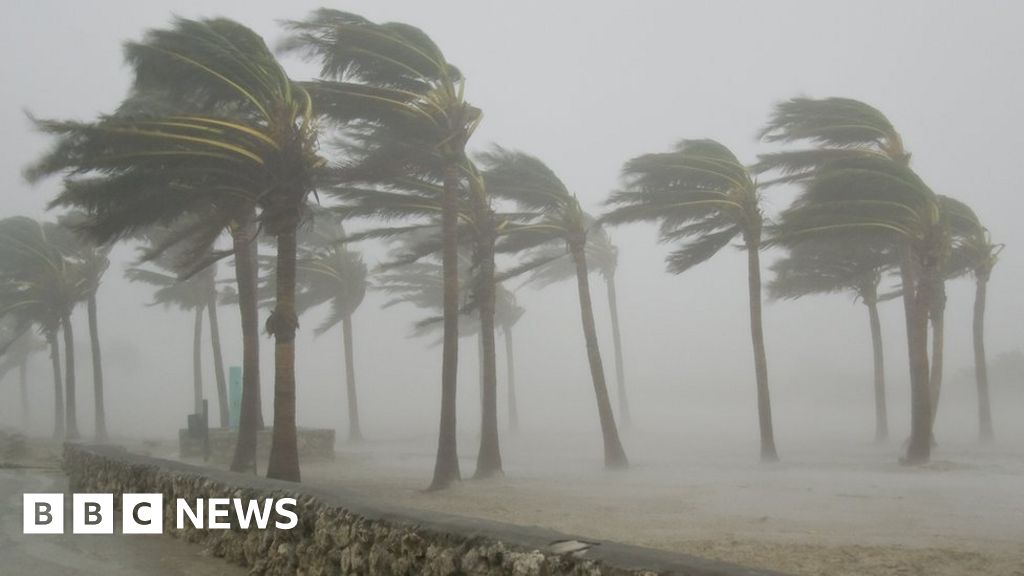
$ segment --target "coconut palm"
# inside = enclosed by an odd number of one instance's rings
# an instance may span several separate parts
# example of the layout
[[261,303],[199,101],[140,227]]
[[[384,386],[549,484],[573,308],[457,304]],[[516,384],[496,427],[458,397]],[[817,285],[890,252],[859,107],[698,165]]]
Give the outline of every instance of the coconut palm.
[[16,370],[18,374],[18,384],[21,413],[21,427],[27,430],[31,417],[28,384],[28,362],[31,356],[46,348],[45,344],[37,339],[30,331],[31,324],[26,323],[20,326],[18,319],[14,317],[6,317],[0,324],[0,378],[7,374]]
[[982,442],[989,443],[994,439],[988,381],[988,370],[984,339],[984,321],[987,298],[987,286],[1003,245],[993,243],[990,234],[973,211],[964,204],[947,198],[944,204],[945,210],[956,225],[956,237],[947,263],[946,278],[955,278],[969,274],[973,275],[975,282],[972,335],[975,367],[975,375],[978,398],[979,437]]
[[[78,438],[74,342],[71,314],[75,305],[86,297],[88,286],[83,270],[73,262],[69,256],[77,246],[77,240],[64,228],[53,223],[42,223],[26,217],[11,217],[0,221],[0,318],[13,317],[15,325],[23,328],[31,324],[37,324],[47,337],[55,370],[55,410],[56,416],[55,437]],[[61,391],[59,349],[57,335],[58,328],[63,333],[65,372]]]
[[[277,303],[266,326],[275,339],[275,422],[267,474],[275,479],[300,480],[295,419],[294,339],[297,326],[295,307],[296,230],[303,216],[306,197],[313,187],[313,171],[323,163],[317,154],[312,104],[308,92],[290,79],[261,38],[251,30],[228,19],[188,20],[178,18],[170,28],[150,31],[141,42],[127,43],[126,54],[134,73],[134,90],[142,95],[156,94],[183,107],[185,114],[113,115],[92,123],[40,122],[40,128],[60,137],[57,148],[35,166],[30,176],[63,171],[80,178],[102,173],[106,176],[90,215],[119,210],[114,200],[127,194],[138,208],[137,226],[165,220],[192,208],[196,194],[224,208],[211,212],[223,221],[220,231],[233,222],[244,223],[243,215],[256,206],[263,231],[277,239]],[[130,192],[170,189],[182,193],[164,195],[157,201],[139,208],[138,198],[154,199],[147,193],[132,197]],[[111,180],[120,184],[112,193]]]
[[[627,428],[631,427],[631,417],[626,389],[616,283],[615,278],[618,262],[618,250],[605,229],[590,222],[585,251],[588,263],[604,280],[610,316],[614,350],[619,414],[623,426]],[[566,253],[556,248],[549,248],[551,254],[554,258],[548,263],[534,270],[528,275],[526,283],[541,288],[575,276],[575,267]]]
[[875,442],[883,442],[888,439],[888,424],[882,332],[878,309],[879,302],[892,296],[888,294],[879,294],[879,288],[883,275],[895,265],[893,251],[877,243],[845,243],[825,241],[798,245],[789,250],[787,256],[772,264],[773,278],[767,287],[772,299],[796,299],[813,294],[850,293],[867,308],[872,344],[874,374]]
[[349,441],[358,442],[363,439],[359,417],[355,372],[352,316],[364,299],[367,288],[367,268],[361,257],[344,245],[345,235],[340,223],[336,218],[329,217],[329,213],[323,211],[316,214],[309,230],[300,234],[300,248],[297,273],[298,288],[296,297],[297,311],[300,315],[309,309],[325,304],[330,304],[330,315],[314,330],[318,336],[341,323],[346,373],[346,389],[348,405]]
[[760,432],[762,461],[776,461],[778,457],[774,439],[768,381],[767,364],[761,314],[762,307],[760,257],[763,221],[759,189],[753,177],[728,148],[713,140],[683,140],[670,152],[643,155],[628,161],[623,169],[624,189],[613,193],[607,202],[611,210],[601,219],[610,224],[644,221],[660,222],[660,241],[682,245],[667,256],[668,272],[679,274],[711,258],[734,239],[741,238],[747,253],[749,302]]
[[929,375],[928,310],[942,277],[941,272],[949,244],[938,197],[909,166],[910,157],[900,135],[882,112],[861,102],[843,98],[810,99],[798,98],[778,104],[761,136],[768,142],[797,143],[805,148],[762,155],[758,171],[774,171],[780,176],[773,182],[796,182],[805,186],[799,197],[781,218],[777,242],[792,245],[812,238],[835,237],[852,242],[868,238],[883,240],[899,250],[899,266],[906,320],[912,394],[912,432],[904,463],[924,463],[930,459],[932,426]]
[[496,305],[495,323],[502,333],[505,349],[506,377],[506,397],[509,429],[513,434],[519,431],[518,405],[516,392],[515,366],[513,336],[513,328],[525,312],[525,309],[518,305],[514,292],[509,290],[502,285],[497,284],[495,297]]
[[155,287],[153,299],[150,305],[160,305],[166,308],[172,306],[192,313],[194,318],[193,345],[193,414],[203,414],[202,334],[204,313],[210,304],[210,294],[214,287],[215,268],[211,267],[184,279],[178,275],[168,256],[154,259],[145,267],[131,267],[124,272],[129,281],[145,283]]
[[[88,284],[87,309],[93,377],[95,426],[95,438],[100,441],[105,441],[108,435],[105,410],[104,389],[101,347],[99,333],[97,294],[104,274],[109,266],[110,245],[96,245],[88,235],[81,234],[79,248],[75,253]],[[73,212],[60,217],[59,224],[73,229],[87,221],[87,216],[79,212]]]
[[384,174],[386,181],[403,176],[418,176],[425,163],[413,162],[412,171],[404,159],[430,151],[435,160],[426,164],[440,169],[436,174],[442,185],[441,233],[444,274],[444,339],[442,353],[442,402],[437,459],[431,489],[443,489],[460,478],[456,438],[456,382],[458,351],[458,243],[457,218],[460,193],[466,188],[466,144],[480,121],[481,112],[464,100],[464,78],[457,68],[448,62],[440,48],[420,29],[400,23],[377,24],[353,14],[321,8],[302,22],[290,22],[288,26],[292,33],[283,46],[284,50],[302,53],[321,64],[321,81],[305,85],[316,102],[318,112],[337,125],[356,132],[385,132],[399,137],[391,141],[403,142],[409,154],[392,155]]
[[555,173],[540,160],[527,154],[497,147],[480,156],[486,188],[491,196],[515,202],[519,209],[533,217],[528,222],[507,224],[498,246],[499,251],[520,252],[541,248],[541,253],[530,254],[520,266],[501,275],[506,277],[536,269],[550,262],[561,254],[552,255],[543,249],[553,245],[563,244],[575,267],[582,323],[592,380],[596,396],[604,446],[604,461],[607,468],[628,468],[628,461],[620,439],[611,406],[598,342],[589,285],[588,264],[585,251],[590,221],[575,196],[571,194]]

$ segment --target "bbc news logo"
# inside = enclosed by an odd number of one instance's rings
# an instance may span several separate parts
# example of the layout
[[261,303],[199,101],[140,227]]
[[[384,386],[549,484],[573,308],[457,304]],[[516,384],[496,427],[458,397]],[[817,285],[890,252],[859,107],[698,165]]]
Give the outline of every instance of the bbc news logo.
[[[189,525],[198,529],[230,529],[232,515],[240,529],[267,529],[273,516],[276,529],[289,530],[297,526],[296,500],[292,498],[249,500],[222,498],[196,499],[193,505],[179,497],[176,501],[176,528],[180,530]],[[72,497],[72,534],[114,534],[114,495],[106,493],[74,493]],[[161,534],[164,529],[163,493],[147,494],[122,494],[121,499],[121,532],[125,534]],[[23,497],[23,534],[63,534],[65,529],[64,514],[65,495],[61,493],[25,493]]]

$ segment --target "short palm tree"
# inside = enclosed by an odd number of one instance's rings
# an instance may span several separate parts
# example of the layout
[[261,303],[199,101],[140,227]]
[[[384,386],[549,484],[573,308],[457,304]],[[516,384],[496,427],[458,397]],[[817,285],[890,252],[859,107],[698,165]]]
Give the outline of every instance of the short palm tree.
[[928,344],[928,311],[942,277],[941,272],[949,244],[938,197],[909,166],[910,155],[904,147],[902,137],[882,112],[861,102],[843,98],[810,99],[800,97],[778,104],[761,136],[765,141],[802,144],[805,148],[762,155],[757,171],[777,173],[776,182],[794,182],[804,185],[802,193],[780,219],[776,242],[791,245],[828,236],[852,243],[868,239],[884,241],[898,250],[907,332],[912,389],[911,437],[903,463],[924,463],[930,459],[932,426]]
[[408,176],[419,177],[424,166],[437,166],[435,176],[441,183],[442,258],[444,270],[444,335],[441,376],[442,399],[438,449],[431,489],[443,489],[460,478],[456,437],[456,383],[458,352],[458,228],[459,198],[466,187],[466,146],[481,118],[481,113],[464,99],[465,78],[445,57],[442,51],[422,30],[402,23],[376,24],[358,15],[322,8],[303,21],[288,23],[291,34],[282,48],[304,54],[320,63],[322,80],[305,85],[316,103],[317,111],[333,123],[355,132],[386,133],[395,137],[391,141],[402,143],[413,157],[429,150],[436,160],[430,163],[414,162],[412,166],[403,161],[409,154],[396,154],[380,173],[382,181]]
[[769,294],[773,299],[795,299],[814,294],[850,293],[866,307],[868,313],[873,353],[875,421],[875,442],[883,442],[888,439],[888,419],[882,334],[878,303],[890,296],[878,292],[883,275],[894,266],[894,254],[882,244],[825,242],[799,244],[792,248],[785,257],[772,264],[773,278],[767,286]]
[[643,155],[628,161],[623,169],[624,189],[613,193],[608,201],[609,212],[601,219],[610,224],[644,221],[660,222],[660,241],[683,244],[666,258],[669,272],[679,274],[709,259],[736,238],[741,238],[747,253],[750,324],[753,347],[762,461],[776,461],[778,457],[774,439],[762,318],[760,254],[763,222],[759,189],[753,177],[728,148],[713,140],[683,140],[670,152]]
[[[250,29],[228,19],[191,20],[177,19],[171,28],[150,31],[142,41],[126,44],[126,54],[135,74],[134,89],[139,95],[155,95],[175,103],[183,113],[127,114],[104,117],[94,123],[40,122],[40,128],[59,137],[58,146],[29,172],[32,177],[62,171],[80,179],[101,173],[106,176],[95,191],[99,196],[87,209],[92,216],[120,211],[125,205],[136,207],[136,226],[167,220],[193,208],[196,194],[223,208],[211,211],[225,224],[242,223],[255,205],[262,230],[278,240],[276,308],[265,326],[275,339],[275,419],[268,473],[269,477],[296,481],[300,480],[295,417],[295,298],[296,234],[317,167],[321,166],[311,99],[306,89],[292,81],[262,39]],[[139,202],[154,198],[138,191],[175,190],[180,194],[163,195],[157,202]],[[126,194],[132,201],[120,206],[115,201]]]
[[[0,319],[12,316],[15,325],[23,328],[33,323],[41,328],[51,349],[54,371],[55,395],[55,437],[78,438],[74,343],[71,314],[75,305],[86,297],[88,282],[81,267],[75,265],[69,256],[77,247],[77,240],[65,228],[53,223],[42,223],[26,217],[10,217],[0,221]],[[60,377],[59,345],[57,339],[58,328],[62,330],[65,361],[63,387]]]
[[[480,156],[486,188],[493,197],[513,201],[523,213],[533,215],[527,222],[508,224],[498,245],[499,251],[518,252],[554,245],[563,245],[575,266],[582,325],[585,338],[589,365],[596,397],[604,447],[604,460],[606,468],[627,468],[628,461],[619,436],[607,388],[594,319],[590,290],[586,248],[590,219],[583,211],[576,196],[571,194],[555,173],[540,160],[527,154],[496,147],[489,152]],[[551,261],[552,255],[542,253],[529,259],[517,268],[501,276],[506,277],[538,268]]]

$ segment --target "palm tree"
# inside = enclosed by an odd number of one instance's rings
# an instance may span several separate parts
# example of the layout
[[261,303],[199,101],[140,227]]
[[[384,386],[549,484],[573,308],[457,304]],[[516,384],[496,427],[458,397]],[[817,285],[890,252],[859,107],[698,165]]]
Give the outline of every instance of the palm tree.
[[505,348],[507,409],[509,430],[513,433],[519,432],[519,425],[518,405],[516,393],[515,367],[513,337],[513,329],[526,310],[517,304],[515,293],[498,284],[495,292],[496,308],[495,323],[501,329]]
[[946,278],[953,278],[969,274],[973,275],[975,282],[975,299],[973,309],[972,335],[978,400],[979,438],[984,443],[990,443],[994,438],[988,382],[988,370],[984,339],[984,319],[987,300],[987,286],[993,269],[1004,246],[992,242],[990,234],[973,211],[962,203],[947,198],[943,207],[957,225],[955,244],[951,250],[946,272]]
[[346,373],[346,389],[348,404],[349,442],[360,442],[363,438],[360,424],[355,374],[352,315],[363,301],[367,288],[367,267],[360,256],[344,247],[345,235],[339,220],[331,217],[325,210],[315,213],[313,224],[306,233],[300,234],[300,253],[297,272],[298,292],[296,297],[298,314],[322,304],[330,304],[330,314],[315,330],[316,335],[321,335],[336,325],[341,324]]
[[[618,262],[618,250],[605,229],[588,221],[589,230],[585,251],[588,263],[604,280],[610,316],[614,350],[619,411],[623,427],[628,429],[631,425],[631,416],[626,389],[616,283],[615,278]],[[575,276],[575,267],[564,251],[552,249],[551,255],[555,257],[551,262],[531,272],[525,282],[540,288]]]
[[[134,91],[143,95],[155,95],[180,105],[185,113],[111,115],[92,123],[38,122],[41,129],[61,137],[56,148],[28,173],[32,177],[62,171],[81,178],[100,173],[106,175],[89,215],[118,211],[114,198],[126,195],[135,200],[137,226],[170,219],[194,207],[197,194],[222,208],[212,212],[222,223],[217,233],[233,222],[242,223],[253,206],[260,208],[258,217],[264,231],[278,240],[276,307],[265,326],[275,339],[275,421],[268,472],[269,477],[296,481],[300,480],[295,419],[295,334],[297,327],[295,308],[296,235],[307,197],[313,186],[313,171],[323,164],[316,152],[317,138],[310,95],[305,88],[293,82],[257,33],[228,19],[176,20],[171,28],[150,31],[142,41],[126,44],[126,54],[135,74]],[[146,193],[130,196],[132,179],[138,185],[133,192],[173,189],[182,192],[142,207],[137,198],[154,199]],[[111,192],[111,181],[121,185]]]
[[[33,323],[41,327],[50,345],[54,371],[55,393],[55,437],[78,438],[74,345],[71,313],[76,303],[84,299],[87,289],[87,282],[80,266],[75,266],[68,256],[77,245],[76,239],[64,228],[52,223],[42,223],[26,217],[10,217],[0,221],[0,318],[11,316],[22,330]],[[65,351],[64,381],[62,386],[60,370],[59,346],[56,335],[59,328],[62,332]]]
[[[376,24],[354,14],[320,8],[303,21],[288,23],[292,35],[283,46],[284,50],[301,52],[319,61],[323,80],[305,85],[316,102],[318,112],[333,122],[354,131],[381,132],[397,135],[408,151],[419,156],[429,150],[436,160],[428,164],[439,167],[438,177],[442,184],[441,220],[444,276],[444,339],[442,353],[442,402],[437,459],[431,489],[443,489],[460,478],[456,437],[456,383],[458,352],[458,245],[457,218],[460,192],[465,188],[466,145],[481,118],[481,112],[464,100],[464,77],[446,58],[438,46],[419,28],[399,23]],[[399,155],[387,171],[386,179],[410,175],[409,168],[401,160],[409,155]]]
[[882,112],[861,102],[843,98],[812,99],[796,98],[778,105],[761,136],[766,141],[804,144],[807,148],[762,155],[758,171],[775,171],[781,175],[774,181],[803,183],[803,192],[781,218],[777,242],[792,245],[812,238],[837,237],[853,242],[867,238],[882,239],[899,251],[899,264],[906,320],[912,394],[911,437],[903,463],[924,463],[930,459],[932,427],[928,345],[928,312],[939,282],[948,244],[938,197],[909,166],[910,155],[904,147],[902,138]]
[[[94,390],[95,438],[102,442],[107,440],[108,435],[105,410],[104,389],[101,348],[99,336],[97,294],[104,274],[109,266],[109,255],[111,247],[94,243],[88,235],[83,234],[79,236],[80,244],[76,254],[84,273],[88,286],[87,307]],[[72,229],[86,222],[88,217],[80,212],[72,212],[61,217],[58,223]]]
[[771,267],[774,277],[767,287],[772,299],[795,299],[814,294],[851,293],[867,308],[872,343],[874,375],[875,442],[885,442],[888,438],[888,425],[882,332],[878,309],[879,302],[893,296],[878,293],[882,275],[895,264],[892,251],[876,243],[844,243],[826,242],[800,244],[790,249],[786,257],[775,262]]
[[[558,243],[564,245],[575,266],[582,325],[586,343],[589,365],[596,396],[604,446],[604,461],[607,468],[628,468],[628,460],[620,440],[609,398],[598,342],[588,279],[588,263],[585,250],[589,230],[588,219],[576,197],[571,194],[554,172],[538,159],[521,152],[509,151],[496,146],[492,151],[480,156],[486,188],[492,196],[513,201],[524,211],[534,215],[530,221],[523,223],[510,223],[506,228],[498,249],[507,252],[519,252]],[[552,261],[553,256],[542,252],[530,258],[516,269],[501,275],[505,277],[535,269]]]
[[26,430],[31,420],[28,385],[28,360],[35,353],[45,349],[45,344],[36,339],[29,331],[31,324],[20,325],[17,318],[5,318],[0,327],[0,378],[12,371],[17,370],[18,374],[19,392],[21,415],[21,427]]
[[712,257],[737,237],[741,237],[747,253],[750,322],[754,356],[762,461],[769,462],[779,460],[774,439],[768,381],[767,362],[762,324],[762,309],[760,256],[763,220],[758,187],[753,177],[728,148],[713,140],[683,140],[670,152],[644,155],[630,160],[623,168],[624,190],[613,193],[608,201],[610,210],[601,220],[613,224],[641,221],[660,221],[660,241],[665,242],[681,242],[682,246],[667,256],[668,272],[679,274]]
[[152,260],[150,268],[134,267],[125,270],[125,276],[131,281],[144,283],[156,287],[151,305],[173,306],[193,313],[194,319],[193,348],[193,414],[203,414],[202,344],[203,316],[209,305],[210,300],[209,295],[214,283],[215,271],[211,266],[190,277],[183,279],[175,272],[175,267],[169,260],[169,255]]

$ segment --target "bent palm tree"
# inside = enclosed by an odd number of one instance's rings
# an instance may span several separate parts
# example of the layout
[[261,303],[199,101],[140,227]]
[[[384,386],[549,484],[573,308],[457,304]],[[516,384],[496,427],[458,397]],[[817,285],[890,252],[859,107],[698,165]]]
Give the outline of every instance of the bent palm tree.
[[883,274],[895,264],[893,254],[883,246],[870,243],[819,242],[799,245],[791,249],[786,257],[775,262],[770,269],[776,274],[768,286],[769,295],[775,299],[796,299],[807,295],[850,292],[865,305],[868,312],[873,354],[874,378],[875,430],[875,442],[882,442],[888,439],[888,423],[882,333],[877,304],[887,296],[880,297],[878,289]]
[[992,242],[990,234],[973,211],[964,204],[947,200],[947,211],[957,221],[958,231],[954,246],[951,251],[947,269],[947,277],[956,277],[971,273],[975,281],[975,297],[973,309],[972,335],[978,404],[979,438],[983,443],[991,443],[994,438],[988,380],[988,370],[984,339],[984,326],[988,284],[993,269],[1004,246]]
[[[55,395],[55,437],[78,438],[74,342],[71,313],[76,303],[84,299],[87,289],[87,282],[83,272],[68,256],[77,245],[76,240],[66,229],[52,223],[43,223],[24,217],[11,217],[0,221],[0,319],[10,316],[21,330],[32,324],[37,324],[43,331],[50,346],[54,373]],[[62,330],[64,349],[64,378],[62,383],[57,335],[58,329]]]
[[748,171],[728,148],[713,140],[682,140],[672,152],[644,155],[630,160],[623,168],[624,190],[613,193],[607,202],[611,210],[601,219],[611,224],[644,221],[660,221],[660,241],[665,242],[683,242],[682,246],[667,257],[668,271],[679,274],[712,257],[737,237],[741,237],[747,252],[750,324],[753,347],[762,461],[777,461],[778,457],[774,439],[768,381],[767,362],[762,324],[760,264],[763,218],[759,202],[758,186]]
[[194,319],[193,350],[193,414],[203,414],[202,339],[203,315],[209,304],[209,294],[214,282],[214,274],[212,268],[208,268],[186,279],[180,278],[174,271],[174,266],[165,258],[154,259],[151,268],[133,267],[126,270],[125,275],[130,281],[148,284],[156,288],[151,305],[174,306],[193,313]]
[[[253,205],[260,209],[259,219],[264,231],[278,240],[276,306],[266,326],[275,339],[275,422],[267,476],[294,481],[300,480],[295,419],[295,302],[296,232],[316,168],[323,164],[316,152],[317,135],[309,93],[291,80],[261,38],[251,30],[228,19],[192,20],[178,19],[170,29],[151,30],[142,41],[126,45],[126,54],[135,74],[134,89],[138,94],[153,94],[182,105],[184,112],[173,114],[107,116],[94,123],[40,122],[41,129],[61,137],[56,149],[29,171],[32,177],[65,170],[72,176],[106,175],[90,209],[91,215],[117,211],[116,197],[127,195],[138,209],[136,227],[189,211],[197,194],[226,209],[211,211],[224,222],[218,232],[232,222],[244,222]],[[139,198],[154,199],[146,194],[131,196],[140,190],[176,190],[182,194],[164,195],[151,204],[139,203]],[[121,184],[116,194],[110,191],[111,180]],[[143,186],[128,187],[132,181]]]
[[[419,28],[397,23],[376,24],[357,15],[321,8],[304,21],[288,23],[293,35],[283,45],[285,50],[301,52],[320,61],[322,81],[306,84],[316,103],[319,112],[335,123],[354,131],[385,132],[396,135],[415,156],[429,149],[436,156],[437,176],[442,183],[441,208],[442,263],[444,270],[444,338],[442,354],[442,401],[437,459],[431,489],[443,489],[460,478],[456,437],[456,382],[458,351],[458,240],[457,223],[460,193],[465,186],[466,145],[481,118],[481,112],[464,100],[464,77],[446,58],[438,46]],[[400,160],[388,167],[383,180],[412,175]]]
[[346,390],[348,406],[349,440],[357,443],[363,439],[359,416],[354,361],[352,316],[364,299],[367,288],[367,268],[361,257],[344,247],[345,235],[339,221],[327,217],[326,213],[316,213],[309,234],[301,234],[297,274],[298,292],[296,298],[299,315],[312,308],[324,304],[330,304],[330,315],[314,330],[318,336],[341,323],[346,373]]
[[[619,413],[623,426],[628,429],[631,425],[631,416],[626,388],[617,292],[615,277],[618,263],[618,250],[603,227],[588,223],[589,229],[585,251],[588,263],[592,265],[593,271],[599,272],[605,282],[612,332],[615,362]],[[526,282],[540,288],[575,276],[575,268],[570,258],[563,252],[552,249],[552,261],[530,273]]]
[[802,143],[809,148],[763,155],[757,170],[779,172],[778,182],[796,182],[805,185],[802,193],[781,218],[777,242],[792,245],[814,238],[831,237],[853,242],[879,238],[900,251],[899,266],[905,311],[912,394],[911,437],[903,463],[924,463],[930,459],[932,426],[929,376],[928,331],[928,309],[937,290],[948,244],[938,197],[909,167],[910,154],[905,150],[900,134],[880,111],[859,101],[842,98],[813,99],[799,98],[778,104],[761,137],[769,142]]
[[[80,235],[80,247],[76,254],[84,273],[88,285],[87,308],[93,378],[94,395],[95,437],[100,442],[106,441],[108,436],[105,408],[101,346],[99,336],[97,294],[103,275],[109,267],[110,246],[105,246],[94,243],[87,235]],[[84,222],[87,218],[84,214],[75,212],[64,216],[59,220],[60,224],[73,229]]]
[[0,332],[0,378],[12,371],[17,370],[21,417],[20,425],[23,429],[27,429],[31,420],[31,416],[28,383],[28,361],[34,353],[44,350],[46,345],[29,332],[30,323],[20,324],[18,318],[4,318]]
[[[488,192],[495,197],[513,201],[524,211],[534,215],[530,222],[509,224],[497,248],[502,251],[517,252],[559,243],[564,245],[575,266],[582,325],[586,344],[589,365],[596,397],[604,447],[604,460],[606,468],[627,468],[628,461],[619,436],[607,388],[597,336],[589,285],[588,264],[585,251],[589,229],[587,217],[575,196],[571,194],[559,178],[541,160],[526,154],[495,147],[491,152],[481,155],[481,162],[485,169],[483,175]],[[554,256],[542,253],[531,258],[517,269],[501,276],[506,277],[534,269],[550,262]]]

